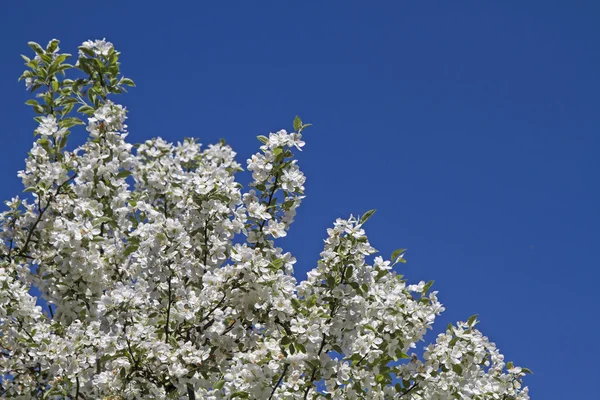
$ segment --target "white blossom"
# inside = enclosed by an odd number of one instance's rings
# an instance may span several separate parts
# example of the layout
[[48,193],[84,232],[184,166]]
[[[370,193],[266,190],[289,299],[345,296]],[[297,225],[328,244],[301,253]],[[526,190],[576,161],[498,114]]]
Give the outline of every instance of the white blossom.
[[[305,177],[292,154],[303,147],[302,128],[292,133],[282,130],[259,138],[264,145],[246,161],[253,180],[245,190],[234,175],[242,169],[235,159],[236,154],[225,142],[204,147],[193,138],[174,144],[155,137],[135,147],[127,142],[126,109],[101,96],[87,117],[88,141],[71,151],[55,143],[67,136],[66,124],[54,115],[43,115],[35,132],[39,134],[19,175],[31,199],[12,198],[0,218],[0,398],[167,399],[322,399],[530,399],[521,379],[529,370],[507,363],[494,345],[476,329],[474,319],[451,326],[418,356],[419,344],[444,308],[427,282],[409,284],[393,270],[395,261],[376,256],[360,217],[339,218],[327,232],[319,262],[300,283],[294,274],[295,257],[281,247],[304,196]],[[111,43],[99,39],[82,44],[97,57],[107,57],[113,50]],[[41,300],[31,295],[34,286],[40,293]]]
[[83,43],[81,46],[92,51],[97,55],[108,56],[109,52],[114,47],[112,43],[108,42],[104,39],[98,40],[92,41],[90,40]]

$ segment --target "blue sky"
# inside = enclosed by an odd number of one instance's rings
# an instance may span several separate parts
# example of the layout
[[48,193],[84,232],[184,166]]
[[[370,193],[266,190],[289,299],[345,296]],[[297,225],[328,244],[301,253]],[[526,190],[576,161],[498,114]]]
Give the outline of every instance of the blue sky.
[[87,39],[107,37],[122,53],[122,71],[139,86],[118,100],[130,109],[128,122],[133,143],[158,135],[174,142],[190,135],[207,144],[226,137],[243,163],[258,147],[256,136],[290,126],[296,113],[315,126],[306,132],[307,145],[299,160],[307,176],[306,198],[294,226],[282,245],[297,256],[299,277],[316,263],[325,233],[335,218],[377,209],[367,226],[372,244],[386,256],[399,247],[406,247],[408,263],[400,268],[410,281],[433,279],[447,310],[433,332],[441,332],[448,322],[480,314],[481,328],[511,360],[536,372],[526,380],[534,399],[589,399],[597,397],[600,315],[598,308],[600,197],[599,173],[600,3],[592,1],[449,1],[160,2],[147,0],[88,2],[47,1],[6,2],[0,16],[3,55],[0,59],[0,105],[2,117],[0,156],[1,198],[7,199],[22,191],[17,175],[31,144],[34,125],[24,85],[15,81],[23,69],[19,54],[28,52],[27,40],[44,44],[56,36],[63,51],[75,53],[78,44]]

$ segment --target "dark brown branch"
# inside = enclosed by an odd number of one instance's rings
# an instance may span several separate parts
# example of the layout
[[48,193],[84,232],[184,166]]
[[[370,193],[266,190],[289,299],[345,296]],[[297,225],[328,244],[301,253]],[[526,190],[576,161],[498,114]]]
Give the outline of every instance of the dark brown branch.
[[[312,369],[311,377],[309,381],[309,386],[306,388],[303,399],[306,400],[308,396],[309,390],[313,387],[313,383],[316,376],[317,366]],[[336,314],[338,305],[338,301],[336,300],[330,304],[330,316],[326,322],[328,325],[333,319]],[[319,350],[317,354],[317,359],[321,355],[326,343],[326,336],[323,332],[321,344]],[[344,277],[346,269],[345,265],[341,272],[340,284],[344,283]],[[330,287],[329,291],[331,294],[332,290]]]
[[[316,376],[317,369],[316,365],[312,370],[311,377],[309,381],[308,380],[309,384],[306,389],[304,395],[303,399],[307,399],[308,394],[313,385],[313,382]],[[321,344],[319,350],[317,354],[317,358],[320,356],[323,350],[326,343],[326,336],[323,332]],[[331,322],[331,318],[327,321],[327,322]]]
[[165,343],[168,343],[169,331],[170,316],[172,300],[172,276],[169,276],[168,281],[168,300],[167,313],[165,325]]
[[195,393],[192,385],[190,384],[188,384],[187,387],[188,399],[191,400],[196,400]]
[[413,390],[418,386],[418,384],[416,381],[412,386],[400,395],[399,398],[400,398],[411,392]]
[[[278,189],[277,185],[278,183],[279,176],[278,172],[275,176],[275,180],[271,189],[268,200],[267,205],[267,212],[271,213],[270,209],[271,203],[272,200],[275,194]],[[259,226],[259,233],[262,233],[265,225],[267,221],[268,220],[264,219]],[[257,248],[259,242],[257,241],[254,246],[254,248]]]
[[37,226],[40,222],[46,210],[50,207],[50,203],[56,196],[60,194],[61,189],[71,181],[76,178],[77,174],[74,175],[58,186],[55,194],[50,196],[47,201],[46,207],[44,208],[41,207],[41,199],[38,199],[38,211],[39,213],[37,218],[34,222],[30,228],[26,239],[23,247],[16,256],[25,256],[27,253],[29,244],[32,240],[32,236]]
[[278,381],[274,387],[273,388],[268,400],[271,400],[277,388],[281,383],[289,367],[289,364],[285,364],[284,368],[280,377]]

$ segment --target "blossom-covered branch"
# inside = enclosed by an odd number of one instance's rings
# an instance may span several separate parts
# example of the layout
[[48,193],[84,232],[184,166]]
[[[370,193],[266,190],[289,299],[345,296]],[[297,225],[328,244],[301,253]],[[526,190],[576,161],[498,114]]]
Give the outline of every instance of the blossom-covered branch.
[[[119,54],[107,40],[86,41],[79,49],[75,64],[66,64],[71,55],[59,53],[59,41],[53,40],[44,48],[31,41],[34,58],[24,57],[27,69],[21,77],[35,98],[27,102],[37,114],[36,139],[20,174],[27,195],[10,200],[0,218],[0,397],[22,399],[400,399],[423,400],[456,398],[529,400],[521,378],[530,371],[506,362],[493,344],[475,328],[476,318],[451,326],[419,355],[414,351],[443,309],[430,283],[409,284],[393,268],[402,259],[403,249],[394,253],[389,261],[377,255],[363,229],[372,212],[337,220],[328,232],[320,259],[304,281],[298,282],[292,270],[297,260],[280,246],[291,226],[304,196],[305,178],[293,154],[303,148],[306,125],[297,117],[290,132],[284,130],[258,137],[260,148],[246,163],[253,180],[246,191],[235,179],[242,168],[236,161],[236,153],[225,142],[204,146],[191,137],[174,144],[155,137],[135,146],[127,142],[127,110],[113,99],[134,83],[120,74]],[[85,125],[86,142],[76,148],[67,140],[72,133],[85,134],[77,125]],[[78,78],[68,79],[74,69]]]

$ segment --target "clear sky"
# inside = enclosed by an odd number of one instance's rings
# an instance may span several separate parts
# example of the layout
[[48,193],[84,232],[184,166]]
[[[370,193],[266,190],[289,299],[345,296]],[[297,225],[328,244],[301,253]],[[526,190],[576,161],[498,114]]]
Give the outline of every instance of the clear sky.
[[207,144],[225,138],[237,151],[242,164],[259,146],[255,136],[290,126],[296,113],[311,124],[300,163],[307,176],[306,199],[288,237],[280,244],[298,257],[297,273],[300,278],[315,265],[326,230],[336,218],[377,208],[367,226],[372,244],[386,256],[399,247],[409,248],[402,271],[410,281],[433,280],[446,309],[429,341],[450,322],[479,313],[482,329],[515,364],[529,367],[536,374],[526,379],[534,399],[590,399],[597,398],[600,317],[598,296],[600,237],[599,135],[600,109],[600,3],[596,1],[243,1],[12,1],[4,1],[0,13],[0,109],[2,115],[0,157],[0,197],[6,200],[23,190],[16,176],[31,145],[34,124],[24,85],[15,81],[24,68],[19,54],[30,52],[26,41],[61,40],[61,50],[74,53],[83,40],[107,37],[122,54],[122,71],[139,85],[118,100],[129,107],[130,139],[136,143],[157,135],[173,141],[192,135]]

